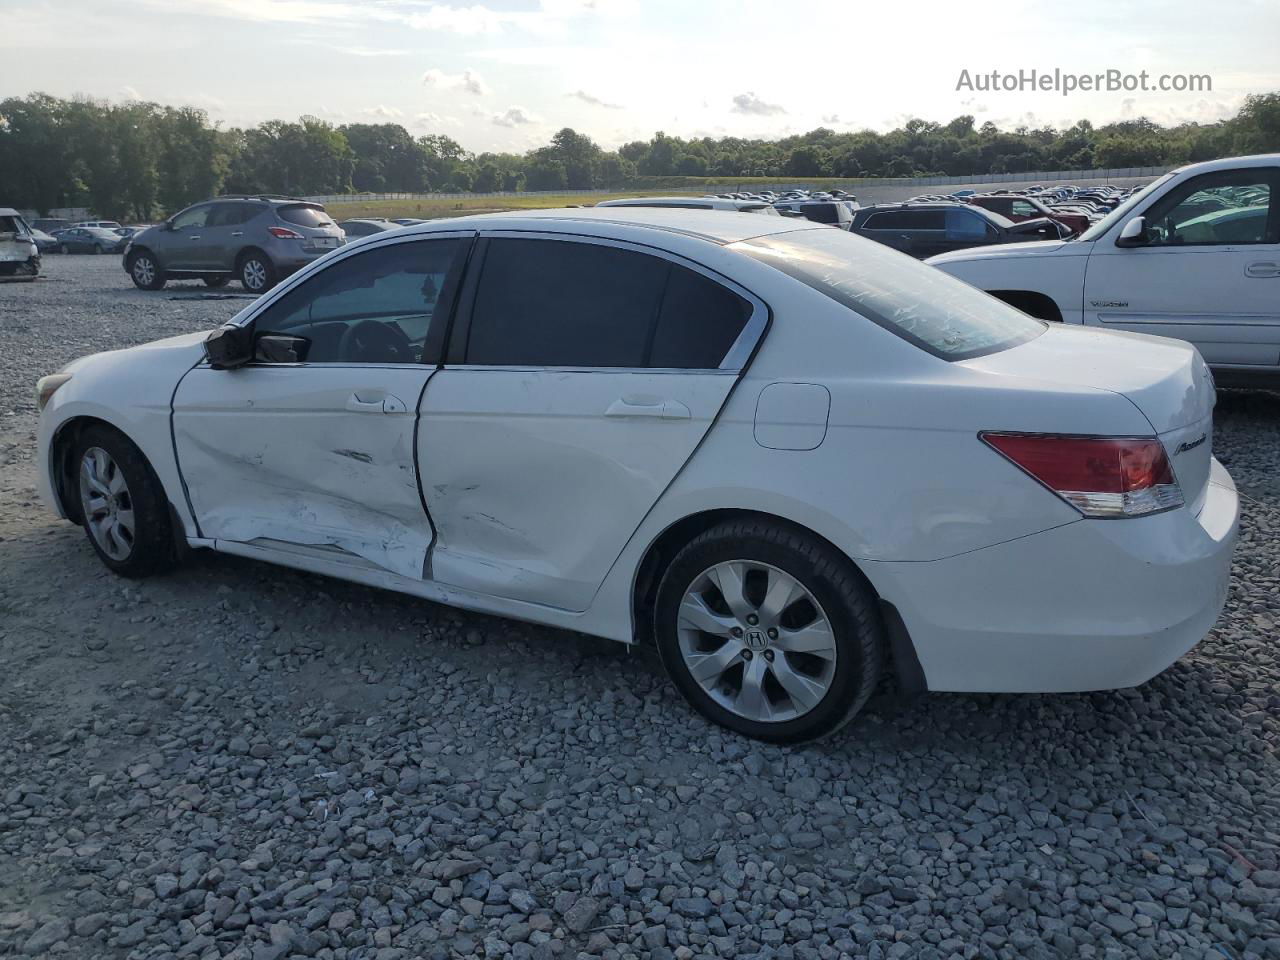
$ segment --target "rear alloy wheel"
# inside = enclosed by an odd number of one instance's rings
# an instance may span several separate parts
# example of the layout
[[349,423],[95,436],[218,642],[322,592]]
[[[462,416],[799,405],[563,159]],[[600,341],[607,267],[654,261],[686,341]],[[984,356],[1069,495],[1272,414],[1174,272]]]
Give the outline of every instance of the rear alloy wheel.
[[883,628],[873,595],[850,563],[830,546],[786,525],[747,520],[717,526],[698,537],[677,554],[660,585],[656,613],[656,638],[662,659],[678,688],[707,718],[745,735],[773,742],[797,743],[818,738],[841,728],[864,704],[878,682],[884,647]]
[[138,288],[146,290],[157,290],[162,288],[166,282],[165,276],[152,254],[148,251],[142,251],[133,255],[130,259],[129,270],[131,278]]
[[77,493],[84,527],[89,540],[105,565],[118,574],[129,577],[143,577],[170,567],[174,561],[174,543],[167,497],[142,453],[124,436],[111,428],[94,426],[84,430],[73,449]]
[[254,253],[246,256],[240,261],[239,274],[243,288],[250,293],[260,294],[271,288],[275,282],[275,271],[270,261],[260,254]]

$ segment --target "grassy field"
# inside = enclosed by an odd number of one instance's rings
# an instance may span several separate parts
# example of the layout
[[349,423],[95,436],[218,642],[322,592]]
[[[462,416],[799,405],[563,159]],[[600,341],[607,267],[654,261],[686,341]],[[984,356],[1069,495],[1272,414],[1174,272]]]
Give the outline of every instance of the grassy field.
[[586,206],[603,200],[621,197],[640,196],[702,195],[702,191],[648,190],[614,193],[537,194],[494,197],[423,199],[335,202],[328,203],[327,210],[337,220],[373,217],[397,218],[402,217],[414,217],[430,219],[515,210],[557,208],[571,205]]

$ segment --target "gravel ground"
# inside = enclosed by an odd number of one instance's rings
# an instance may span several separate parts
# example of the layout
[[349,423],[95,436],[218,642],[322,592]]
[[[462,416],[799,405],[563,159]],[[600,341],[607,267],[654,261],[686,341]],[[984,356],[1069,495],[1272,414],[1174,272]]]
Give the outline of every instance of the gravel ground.
[[1280,958],[1280,665],[1275,644],[1280,607],[1280,395],[1223,394],[1216,443],[1247,497],[1233,588],[1218,629],[1170,670],[1137,690],[1074,696],[881,696],[838,738],[804,750],[767,747],[717,731],[686,709],[650,656],[576,635],[452,611],[426,602],[204,552],[171,576],[132,584],[107,574],[78,530],[45,514],[33,487],[34,379],[79,355],[215,325],[244,301],[203,299],[199,284],[148,294],[131,289],[115,258],[48,257],[46,281],[0,288],[0,956],[211,958],[611,957],[1208,958]]

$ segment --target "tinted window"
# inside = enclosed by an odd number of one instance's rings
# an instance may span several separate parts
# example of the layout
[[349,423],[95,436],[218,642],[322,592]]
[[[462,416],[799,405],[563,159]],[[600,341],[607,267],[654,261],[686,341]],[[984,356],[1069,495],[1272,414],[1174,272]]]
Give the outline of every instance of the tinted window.
[[676,265],[671,265],[647,367],[713,369],[718,367],[742,331],[752,309],[748,301],[708,277]]
[[212,206],[206,204],[190,208],[177,215],[173,221],[173,228],[179,230],[183,229],[205,227]]
[[376,362],[403,363],[420,362],[429,324],[437,303],[452,296],[446,287],[464,241],[453,239],[436,239],[394,244],[350,256],[323,269],[274,303],[255,319],[255,333],[285,333],[306,337],[312,342],[306,356],[307,362]]
[[280,219],[286,222],[305,227],[319,227],[331,225],[332,222],[323,207],[306,204],[292,204],[278,207],[276,212]]
[[254,214],[254,206],[250,204],[238,203],[221,203],[213,205],[206,221],[207,226],[232,226],[242,224]]
[[987,222],[979,215],[969,210],[951,209],[945,212],[946,227],[948,234],[954,237],[964,239],[972,239],[985,238],[988,232]]
[[667,261],[605,245],[572,242],[498,238],[489,240],[474,304],[466,353],[467,363],[528,366],[642,367],[666,277]]
[[1003,350],[1036,337],[1046,329],[1045,324],[942,272],[886,247],[841,231],[810,230],[737,242],[729,247],[771,265],[917,346],[946,360],[958,360]]
[[[1012,203],[1012,213],[1017,216],[1021,216],[1030,218],[1041,216],[1040,211],[1033,205],[1026,201],[1016,201]],[[1008,213],[1008,210],[1002,210],[1003,213]]]
[[944,210],[900,210],[874,214],[865,225],[865,229],[902,230],[944,230]]

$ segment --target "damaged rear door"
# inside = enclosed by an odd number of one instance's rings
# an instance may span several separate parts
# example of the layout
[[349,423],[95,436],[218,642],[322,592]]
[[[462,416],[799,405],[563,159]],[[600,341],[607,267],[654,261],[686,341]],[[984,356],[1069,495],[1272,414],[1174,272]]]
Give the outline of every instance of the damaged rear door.
[[344,555],[352,564],[373,565],[402,576],[420,579],[434,535],[420,491],[414,452],[419,400],[436,366],[428,336],[433,315],[448,312],[471,234],[434,234],[429,238],[401,238],[350,252],[281,295],[251,319],[256,359],[241,368],[220,371],[201,363],[180,382],[173,400],[174,439],[178,462],[202,537],[285,549],[306,548]]

